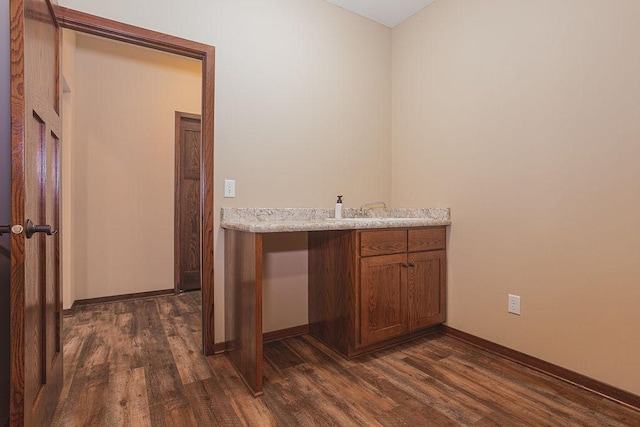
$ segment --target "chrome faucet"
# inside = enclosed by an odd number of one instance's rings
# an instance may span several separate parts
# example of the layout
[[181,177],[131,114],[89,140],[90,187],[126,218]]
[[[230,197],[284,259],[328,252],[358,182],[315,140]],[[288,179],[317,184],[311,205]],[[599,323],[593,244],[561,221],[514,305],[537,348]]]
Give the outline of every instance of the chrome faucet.
[[375,208],[380,208],[386,209],[386,203],[382,201],[378,201],[374,202],[368,202],[361,205],[358,210],[358,216],[361,217],[365,215],[365,211],[368,210]]

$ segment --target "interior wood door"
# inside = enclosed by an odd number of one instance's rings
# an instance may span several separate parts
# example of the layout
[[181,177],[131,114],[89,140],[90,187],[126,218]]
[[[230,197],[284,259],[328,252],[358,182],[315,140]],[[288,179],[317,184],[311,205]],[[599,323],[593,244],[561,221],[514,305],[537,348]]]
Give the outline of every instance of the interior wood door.
[[405,332],[408,328],[407,297],[407,273],[406,254],[398,254],[361,258],[360,293],[361,336],[360,343],[363,346],[397,336]]
[[59,236],[54,233],[59,223],[59,175],[61,122],[59,112],[59,32],[48,0],[11,0],[11,64],[12,196],[11,281],[11,378],[10,407],[11,425],[41,426],[49,425],[56,406],[62,383],[61,300],[59,257]]
[[201,116],[176,111],[176,148],[175,199],[175,237],[174,241],[175,259],[175,288],[176,292],[201,289],[201,259],[200,255],[201,229],[200,205],[201,179],[200,175],[201,167]]

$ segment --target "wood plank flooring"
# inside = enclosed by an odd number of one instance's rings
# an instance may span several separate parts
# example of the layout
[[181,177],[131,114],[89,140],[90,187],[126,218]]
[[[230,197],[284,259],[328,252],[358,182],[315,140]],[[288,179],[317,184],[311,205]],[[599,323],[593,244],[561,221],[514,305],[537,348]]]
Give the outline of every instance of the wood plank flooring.
[[442,426],[640,426],[640,413],[599,396],[490,354],[446,336],[426,337],[350,361],[345,360],[308,335],[265,344],[264,397],[253,398],[224,355],[205,357],[200,354],[200,292],[100,304],[79,308],[73,316],[64,318],[64,389],[53,424],[61,426]]

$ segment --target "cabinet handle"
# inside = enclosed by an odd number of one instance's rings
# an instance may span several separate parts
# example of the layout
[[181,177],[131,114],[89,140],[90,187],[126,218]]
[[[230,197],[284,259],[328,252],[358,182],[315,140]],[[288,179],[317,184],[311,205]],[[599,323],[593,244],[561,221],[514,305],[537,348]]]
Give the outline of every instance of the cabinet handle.
[[407,268],[410,266],[408,264],[404,263],[402,265],[403,268]]
[[410,268],[411,267],[415,267],[415,263],[409,263]]

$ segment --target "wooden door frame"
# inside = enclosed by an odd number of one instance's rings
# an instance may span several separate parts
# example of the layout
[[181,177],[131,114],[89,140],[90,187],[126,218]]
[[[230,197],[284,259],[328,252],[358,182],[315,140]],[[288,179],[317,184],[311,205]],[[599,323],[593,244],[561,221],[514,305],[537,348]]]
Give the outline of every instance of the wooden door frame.
[[[181,220],[181,206],[182,202],[181,179],[181,173],[182,167],[181,163],[182,155],[181,149],[182,145],[181,133],[182,127],[182,119],[197,120],[202,127],[202,119],[201,115],[177,111],[176,110],[175,115],[175,180],[174,215],[174,294],[178,294],[182,291],[180,285],[181,281],[180,278],[182,270],[181,248],[182,242],[180,239],[182,233]],[[202,289],[202,282],[200,286]]]
[[96,16],[59,6],[54,5],[53,10],[60,27],[123,42],[200,60],[202,64],[201,159],[201,233],[202,335],[203,351],[206,356],[214,353],[215,340],[214,307],[214,243],[213,238],[214,216],[213,196],[214,108],[215,47]]

